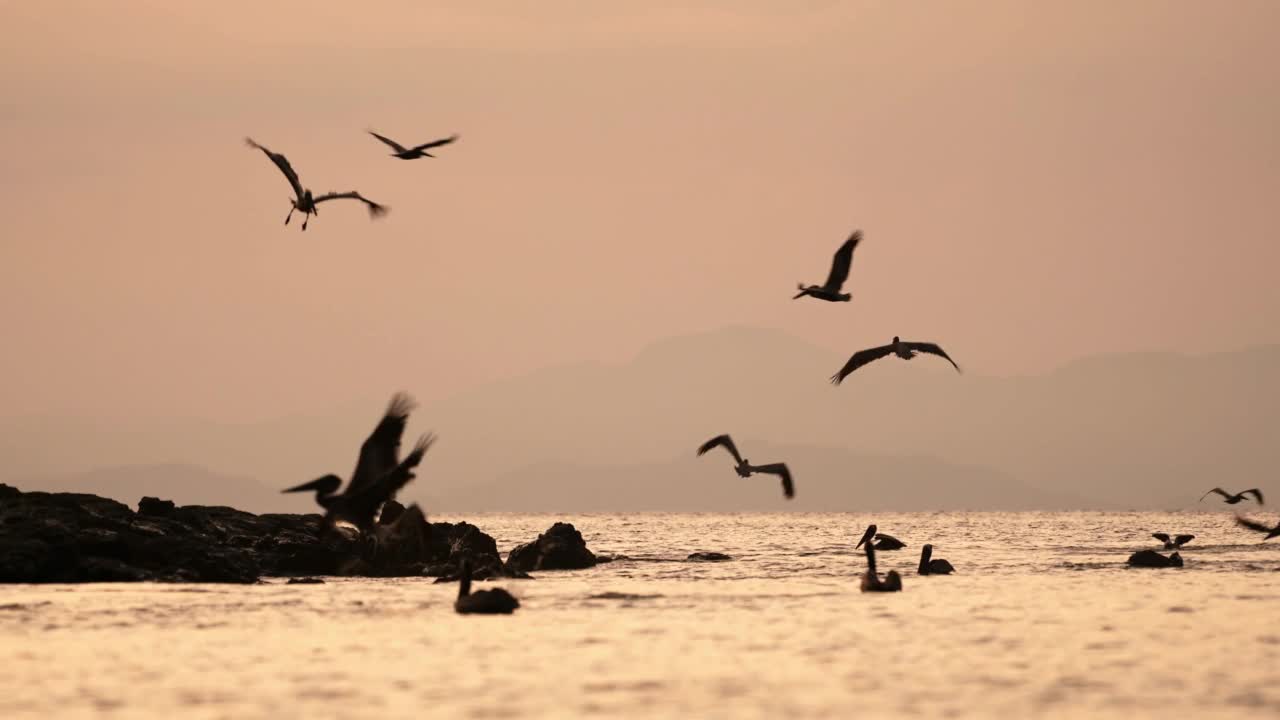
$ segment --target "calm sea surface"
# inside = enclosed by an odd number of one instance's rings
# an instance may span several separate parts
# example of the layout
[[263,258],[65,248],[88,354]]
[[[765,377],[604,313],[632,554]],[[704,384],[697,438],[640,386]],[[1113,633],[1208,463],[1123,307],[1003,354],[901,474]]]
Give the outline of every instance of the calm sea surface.
[[[154,585],[0,586],[0,717],[369,718],[412,717],[491,718],[634,717],[758,718],[833,717],[1280,717],[1280,542],[1235,528],[1230,513],[941,513],[864,516],[841,514],[474,515],[467,517],[496,538],[503,553],[561,519],[574,522],[595,552],[632,558],[584,571],[536,573],[537,580],[500,582],[523,601],[512,617],[462,617],[451,611],[457,585],[433,585],[430,579],[330,580],[326,585],[286,585],[278,579],[259,586]],[[857,589],[864,558],[852,548],[866,523],[909,543],[904,551],[880,553],[883,568],[907,571],[901,594],[861,594]],[[1151,531],[1196,533],[1180,570],[1127,569],[1123,563],[1132,550],[1156,546]],[[960,572],[953,577],[919,577],[913,573],[923,541]],[[722,563],[685,563],[691,551],[724,551],[735,559]]]

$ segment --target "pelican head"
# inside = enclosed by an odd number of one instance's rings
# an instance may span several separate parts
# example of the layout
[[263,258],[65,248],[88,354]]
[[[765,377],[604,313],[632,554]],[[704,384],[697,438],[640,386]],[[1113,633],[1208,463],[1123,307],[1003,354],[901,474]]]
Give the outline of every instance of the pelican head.
[[870,544],[871,539],[873,538],[877,531],[877,526],[873,524],[868,526],[862,537],[855,547],[855,549],[860,548],[865,543]]
[[852,297],[851,293],[841,293],[837,295],[838,300],[844,302],[850,302]]

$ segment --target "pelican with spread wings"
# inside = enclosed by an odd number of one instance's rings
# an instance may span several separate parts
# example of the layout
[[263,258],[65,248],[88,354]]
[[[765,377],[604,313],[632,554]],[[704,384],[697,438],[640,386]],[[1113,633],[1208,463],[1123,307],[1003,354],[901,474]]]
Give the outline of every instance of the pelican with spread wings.
[[436,156],[424,151],[453,143],[458,139],[459,135],[455,134],[448,137],[436,140],[409,148],[402,145],[393,140],[369,129],[368,133],[393,149],[391,156],[406,160]]
[[1264,503],[1263,496],[1259,489],[1255,488],[1246,490],[1233,495],[1219,487],[1216,487],[1205,493],[1200,500],[1201,502],[1211,494],[1217,494],[1223,497],[1224,503],[1233,505],[1242,502],[1247,495],[1252,495],[1260,506]]
[[740,477],[745,478],[757,473],[772,474],[780,477],[784,494],[787,499],[791,499],[795,496],[794,486],[791,474],[785,463],[775,463],[757,466],[751,465],[749,461],[743,458],[728,434],[713,437],[698,448],[696,455],[700,456],[717,447],[723,447],[729,452],[736,462],[735,470]]
[[947,359],[959,373],[960,369],[956,364],[939,345],[933,343],[904,341],[895,336],[890,344],[883,346],[862,350],[854,354],[838,372],[830,378],[833,384],[838,385],[849,375],[861,367],[881,358],[894,355],[905,360],[910,360],[920,353],[931,354]]
[[295,196],[291,201],[291,209],[284,222],[288,226],[294,211],[304,212],[304,219],[302,223],[302,230],[306,230],[310,215],[318,215],[318,204],[329,201],[343,199],[354,199],[364,203],[367,207],[371,218],[377,218],[388,212],[388,208],[366,198],[356,191],[342,192],[330,192],[316,197],[311,190],[303,187],[296,172],[283,154],[273,152],[250,138],[245,138],[247,145],[263,152],[282,172],[290,184]]
[[1278,521],[1274,527],[1237,515],[1236,520],[1238,525],[1248,529],[1267,534],[1263,541],[1268,540],[1272,538],[1280,536],[1280,521]]
[[834,255],[828,278],[822,286],[810,285],[806,286],[802,283],[797,284],[799,291],[792,299],[797,299],[807,296],[830,302],[848,302],[852,297],[850,293],[841,292],[842,288],[848,277],[850,271],[853,252],[862,237],[861,230],[854,232],[838,249]]

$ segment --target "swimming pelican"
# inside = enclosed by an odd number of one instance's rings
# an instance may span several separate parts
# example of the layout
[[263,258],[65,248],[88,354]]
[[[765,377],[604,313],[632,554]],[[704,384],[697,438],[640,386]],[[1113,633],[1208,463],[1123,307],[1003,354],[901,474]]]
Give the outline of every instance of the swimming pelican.
[[375,517],[383,504],[394,498],[396,492],[415,477],[413,472],[436,437],[430,433],[419,438],[412,451],[401,461],[398,456],[401,439],[409,413],[414,409],[414,401],[406,393],[395,393],[382,418],[361,447],[357,463],[346,490],[340,494],[336,493],[343,482],[338,476],[330,474],[307,483],[286,489],[281,492],[295,492],[316,491],[316,502],[326,511],[323,526],[328,528],[340,520],[355,524],[363,534],[373,529]]
[[1129,566],[1158,568],[1177,567],[1183,567],[1183,562],[1179,553],[1175,551],[1167,557],[1153,550],[1142,550],[1132,554],[1128,560]]
[[1210,494],[1217,494],[1223,496],[1225,504],[1237,504],[1243,501],[1246,495],[1253,495],[1259,505],[1264,504],[1263,497],[1259,489],[1256,488],[1243,491],[1234,495],[1230,494],[1219,487],[1216,487],[1206,493],[1200,500],[1201,501]]
[[449,137],[428,142],[411,148],[407,148],[388,138],[370,130],[369,134],[391,147],[394,151],[391,156],[406,160],[424,157],[436,157],[425,150],[434,148],[452,143],[458,139],[459,135],[455,134]]
[[1171,539],[1169,535],[1165,533],[1153,533],[1152,537],[1164,543],[1164,550],[1174,550],[1178,549],[1183,545],[1195,538],[1195,536],[1190,534],[1184,534],[1176,535]]
[[872,544],[869,542],[874,536],[875,540],[875,549],[884,551],[899,550],[907,546],[905,543],[887,534],[881,534],[877,532],[877,526],[874,524],[868,526],[862,537],[855,547],[861,547],[863,543]]
[[1236,520],[1240,526],[1259,532],[1267,533],[1266,537],[1262,540],[1268,540],[1275,537],[1280,536],[1280,521],[1273,527],[1271,527],[1237,515]]
[[883,580],[879,578],[876,567],[875,551],[871,542],[867,543],[865,547],[867,562],[867,571],[862,575],[861,586],[861,592],[897,592],[902,590],[902,581],[900,575],[894,570],[889,571]]
[[454,605],[456,612],[463,614],[510,614],[520,606],[519,601],[507,591],[501,588],[482,590],[471,593],[471,568],[469,560],[464,559],[461,564],[459,582],[459,593]]
[[852,235],[841,245],[834,255],[828,278],[822,286],[798,284],[799,292],[792,299],[796,299],[807,296],[830,302],[847,302],[851,300],[851,294],[840,292],[849,275],[853,251],[862,238],[861,231],[854,231]]
[[935,355],[943,358],[952,364],[959,373],[960,369],[941,347],[934,343],[902,341],[896,335],[890,344],[860,351],[851,356],[847,363],[830,379],[833,384],[838,385],[849,375],[859,368],[869,363],[892,354],[906,360],[914,358],[918,352]]
[[954,572],[954,568],[946,559],[931,559],[932,555],[932,544],[925,544],[922,548],[921,558],[918,568],[918,574],[922,575],[939,574],[950,574]]
[[715,447],[724,447],[732,456],[736,462],[735,470],[740,477],[745,478],[756,473],[774,474],[780,477],[784,494],[787,499],[792,499],[795,494],[792,477],[788,468],[785,463],[775,463],[757,466],[752,465],[742,457],[729,435],[725,434],[712,438],[698,448],[697,455],[701,456]]
[[380,217],[388,211],[387,207],[369,200],[356,191],[338,193],[333,191],[317,197],[310,190],[303,187],[296,173],[285,156],[273,152],[249,138],[245,138],[246,142],[250,147],[261,150],[281,171],[289,182],[295,195],[291,202],[292,207],[283,224],[288,225],[294,211],[304,212],[302,230],[306,230],[310,215],[318,215],[317,205],[323,202],[340,199],[354,199],[365,203],[372,218]]

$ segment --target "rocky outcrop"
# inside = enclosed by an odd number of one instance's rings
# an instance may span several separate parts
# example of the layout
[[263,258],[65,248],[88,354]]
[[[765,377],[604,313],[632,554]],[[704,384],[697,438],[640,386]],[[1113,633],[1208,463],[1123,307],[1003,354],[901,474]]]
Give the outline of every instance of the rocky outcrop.
[[696,552],[689,555],[686,560],[692,562],[719,562],[728,561],[732,559],[729,555],[717,552]]
[[1153,550],[1143,550],[1133,553],[1128,560],[1128,565],[1135,567],[1163,568],[1172,567],[1183,567],[1183,562],[1179,553],[1175,551],[1171,555],[1166,557]]
[[578,569],[593,567],[597,562],[595,555],[587,548],[580,532],[571,524],[557,522],[533,542],[519,545],[510,552],[506,564],[507,568],[524,572],[539,570]]

